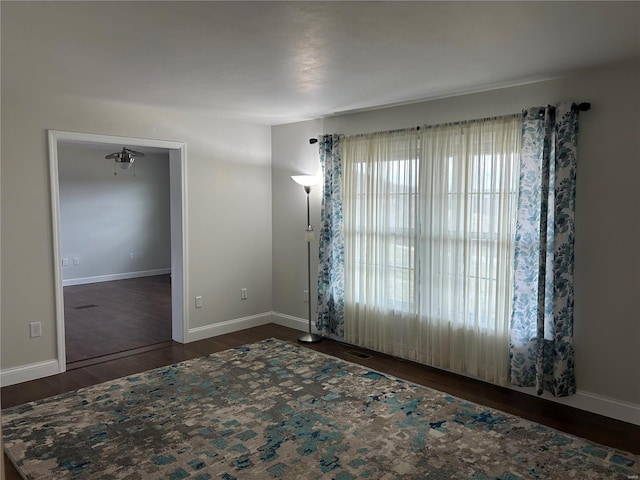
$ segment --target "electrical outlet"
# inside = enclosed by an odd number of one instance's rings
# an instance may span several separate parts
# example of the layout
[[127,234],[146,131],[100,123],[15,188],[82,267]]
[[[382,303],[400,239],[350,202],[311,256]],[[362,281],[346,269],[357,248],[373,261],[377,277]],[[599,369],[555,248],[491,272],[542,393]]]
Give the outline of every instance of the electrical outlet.
[[134,260],[134,256],[135,257],[133,252],[130,252],[129,255],[129,260]]
[[139,259],[144,259],[145,254],[143,250],[140,250],[139,255]]
[[42,335],[42,329],[41,322],[32,322],[29,324],[30,332],[30,338],[39,337]]
[[74,257],[73,260],[73,265],[76,266],[80,264],[80,258],[78,257]]
[[62,258],[62,266],[64,267],[69,265],[69,261],[68,258]]
[[309,302],[309,291],[307,290],[303,290],[303,301],[305,302]]
[[198,308],[202,308],[203,304],[203,301],[202,296],[196,296],[195,299],[195,307]]
[[242,288],[241,291],[241,298],[242,300],[246,300],[248,297],[248,293],[247,288]]

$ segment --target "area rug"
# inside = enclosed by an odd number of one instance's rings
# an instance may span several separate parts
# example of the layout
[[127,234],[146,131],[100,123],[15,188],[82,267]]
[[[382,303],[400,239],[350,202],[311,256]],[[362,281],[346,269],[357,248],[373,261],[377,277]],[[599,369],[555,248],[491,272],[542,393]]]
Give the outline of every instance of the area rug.
[[481,406],[283,341],[267,340],[4,410],[2,414],[5,450],[25,479],[192,479],[197,480],[254,478],[259,479],[497,479],[638,479],[638,456],[596,444],[508,414]]

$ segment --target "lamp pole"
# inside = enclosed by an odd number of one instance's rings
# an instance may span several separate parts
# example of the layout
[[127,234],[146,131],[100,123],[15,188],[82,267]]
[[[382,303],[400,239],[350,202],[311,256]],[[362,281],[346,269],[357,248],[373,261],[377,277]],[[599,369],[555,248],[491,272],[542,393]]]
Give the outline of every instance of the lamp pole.
[[[301,335],[298,340],[304,343],[314,343],[323,340],[321,336],[312,332],[312,319],[311,296],[311,243],[314,237],[313,233],[314,229],[310,222],[310,198],[311,184],[303,184],[306,194],[307,218],[307,225],[305,231],[305,239],[307,243],[307,273],[308,279],[307,286],[308,296],[307,300],[308,304],[308,332]],[[293,179],[299,183],[295,178]]]
[[[311,272],[311,239],[307,239],[307,253],[308,287],[308,308],[309,330],[309,335],[312,335],[311,326]],[[313,227],[310,223],[310,188],[308,185],[305,189],[307,198],[306,197],[307,205],[307,232],[313,232]]]

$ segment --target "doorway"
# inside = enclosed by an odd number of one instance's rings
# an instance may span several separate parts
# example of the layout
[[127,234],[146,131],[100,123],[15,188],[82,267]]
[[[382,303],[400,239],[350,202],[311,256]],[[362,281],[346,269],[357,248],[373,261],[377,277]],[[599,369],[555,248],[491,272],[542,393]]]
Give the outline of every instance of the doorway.
[[[49,131],[49,144],[53,222],[54,266],[56,289],[56,321],[59,371],[63,373],[68,367],[66,346],[65,317],[65,300],[65,288],[63,278],[63,265],[81,259],[63,257],[61,247],[61,214],[59,178],[61,158],[59,156],[61,146],[72,144],[83,146],[101,147],[117,151],[124,146],[168,153],[169,181],[169,199],[168,206],[170,221],[170,307],[170,338],[175,341],[184,342],[187,327],[186,290],[186,208],[185,201],[186,179],[186,144],[177,142],[55,131]],[[157,271],[157,278],[140,279],[106,278],[114,293],[130,290],[157,292],[167,287],[169,279],[167,272]],[[120,327],[123,339],[129,342],[136,325],[132,322],[127,323],[126,317]],[[135,250],[127,253],[137,260],[145,253],[137,246]],[[81,309],[92,310],[97,303],[89,301],[82,305],[75,305]],[[126,208],[126,202],[120,206],[115,199],[113,209]],[[125,288],[115,288],[123,281],[136,282],[119,286]],[[87,284],[85,293],[90,292],[92,285]],[[88,312],[82,318],[90,318]],[[101,277],[98,282],[106,279]],[[100,322],[98,317],[96,325]]]

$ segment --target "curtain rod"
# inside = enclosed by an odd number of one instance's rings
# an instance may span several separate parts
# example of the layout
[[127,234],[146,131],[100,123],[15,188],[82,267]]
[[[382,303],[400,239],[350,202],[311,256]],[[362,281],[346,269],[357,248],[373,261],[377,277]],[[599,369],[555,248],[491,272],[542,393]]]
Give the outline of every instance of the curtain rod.
[[[578,104],[575,104],[577,103],[572,104],[572,109],[579,111],[585,112],[590,110],[592,105],[588,102],[582,102]],[[313,144],[318,143],[318,138],[310,138],[308,143]],[[420,126],[416,126],[415,129],[420,130]],[[454,124],[457,123],[461,123],[459,122],[454,122]],[[490,117],[493,118],[498,118],[496,117]]]
[[[385,131],[377,132],[374,133],[391,133],[402,132],[408,130],[412,128],[418,131],[421,129],[421,126],[415,126],[417,127],[412,127],[397,129]],[[318,142],[318,138],[310,138],[309,141],[310,144],[314,144]],[[364,133],[360,134],[356,134],[356,136],[359,135],[370,135],[367,133]],[[344,134],[339,136],[344,137]]]

